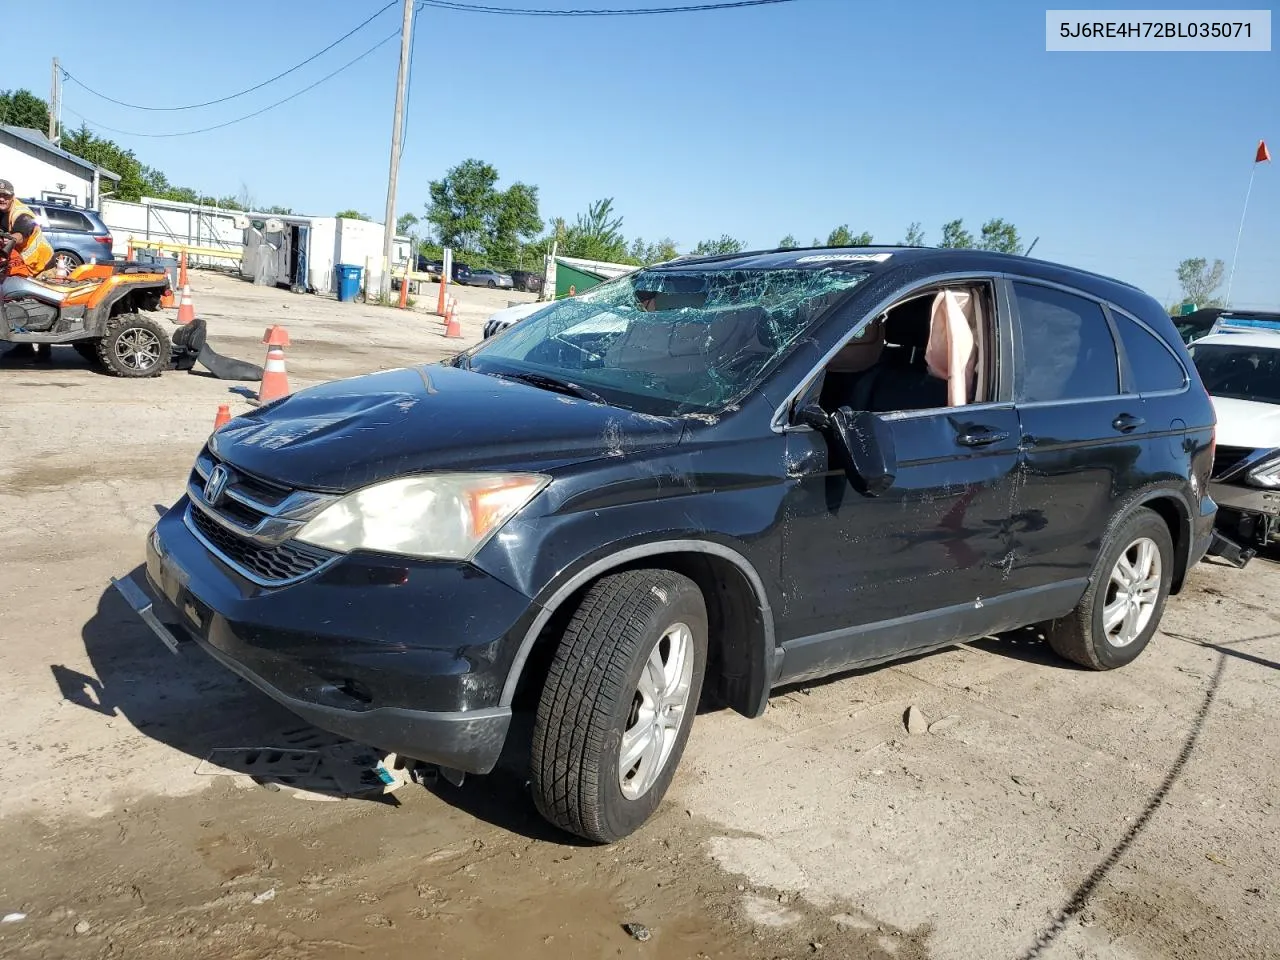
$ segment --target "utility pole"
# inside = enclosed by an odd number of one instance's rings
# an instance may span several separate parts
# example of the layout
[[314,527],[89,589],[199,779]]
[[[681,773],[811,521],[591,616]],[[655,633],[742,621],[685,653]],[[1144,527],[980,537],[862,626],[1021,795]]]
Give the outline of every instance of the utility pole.
[[404,0],[404,5],[397,93],[394,114],[392,144],[385,216],[384,235],[383,267],[380,288],[382,295],[389,300],[391,288],[390,268],[392,260],[396,223],[395,206],[402,139],[404,109],[406,96],[415,0]]
[[60,78],[59,60],[55,57],[52,62],[51,94],[49,104],[49,118],[48,139],[56,144],[58,140],[58,119],[61,113]]

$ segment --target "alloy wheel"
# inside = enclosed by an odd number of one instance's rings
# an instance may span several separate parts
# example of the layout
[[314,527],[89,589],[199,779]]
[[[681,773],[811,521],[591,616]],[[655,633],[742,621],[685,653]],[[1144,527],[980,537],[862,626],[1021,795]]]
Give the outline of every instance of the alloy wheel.
[[690,627],[682,622],[669,626],[651,649],[633,696],[619,750],[619,780],[622,794],[632,801],[641,797],[657,782],[667,764],[686,716],[694,668],[694,642]]
[[1134,541],[1121,554],[1111,572],[1103,612],[1103,625],[1107,640],[1114,647],[1126,647],[1139,637],[1150,621],[1159,599],[1162,573],[1160,550],[1154,541],[1145,537]]

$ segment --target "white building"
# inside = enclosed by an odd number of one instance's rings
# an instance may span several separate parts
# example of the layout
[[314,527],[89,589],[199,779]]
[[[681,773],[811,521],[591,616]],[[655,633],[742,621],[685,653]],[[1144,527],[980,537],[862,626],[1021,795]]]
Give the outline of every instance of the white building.
[[17,197],[48,201],[60,201],[96,210],[100,208],[103,181],[108,181],[107,193],[121,177],[57,147],[39,130],[0,124],[0,178],[12,182]]

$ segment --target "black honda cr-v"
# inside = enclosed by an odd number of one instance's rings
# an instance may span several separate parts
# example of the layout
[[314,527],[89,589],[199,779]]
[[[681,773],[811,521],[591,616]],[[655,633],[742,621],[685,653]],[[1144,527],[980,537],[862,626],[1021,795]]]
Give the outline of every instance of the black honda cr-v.
[[972,251],[882,247],[758,252],[678,261],[635,272],[558,303],[452,359],[307,388],[218,429],[195,463],[186,492],[147,538],[147,573],[159,607],[215,658],[315,725],[455,772],[490,773],[507,741],[514,709],[532,715],[531,779],[537,809],[564,829],[601,842],[622,838],[644,822],[668,790],[703,694],[749,717],[759,717],[773,688],[1029,625],[1040,625],[1057,653],[1095,670],[1119,667],[1139,656],[1157,628],[1166,600],[1209,547],[1215,507],[1205,490],[1214,446],[1214,411],[1172,322],[1153,298],[1126,284],[1039,260]]

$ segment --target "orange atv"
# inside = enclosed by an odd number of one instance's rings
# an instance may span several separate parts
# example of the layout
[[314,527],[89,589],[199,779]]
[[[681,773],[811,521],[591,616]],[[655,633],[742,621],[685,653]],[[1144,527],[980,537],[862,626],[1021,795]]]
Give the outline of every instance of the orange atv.
[[137,263],[82,265],[63,278],[44,274],[36,278],[8,276],[8,257],[13,241],[7,237],[0,245],[0,343],[32,344],[47,352],[50,345],[69,344],[88,361],[120,377],[140,378],[157,376],[170,366],[174,348],[163,324],[143,314],[160,310],[165,294],[171,294],[169,278],[163,270]]

